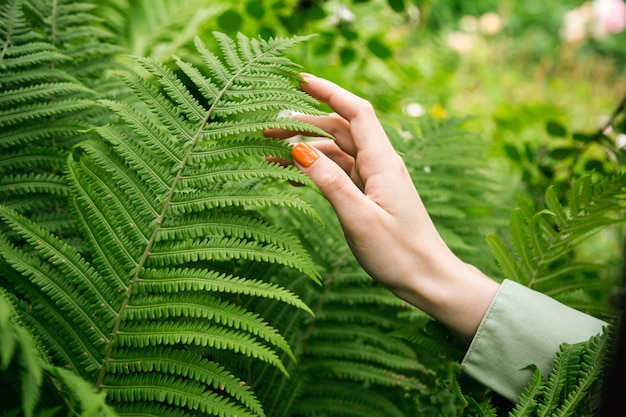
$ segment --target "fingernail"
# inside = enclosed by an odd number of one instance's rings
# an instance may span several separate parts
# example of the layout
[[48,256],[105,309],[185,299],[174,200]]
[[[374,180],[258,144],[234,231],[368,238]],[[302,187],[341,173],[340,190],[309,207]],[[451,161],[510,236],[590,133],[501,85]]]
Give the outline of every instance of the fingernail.
[[310,145],[306,143],[302,142],[295,145],[292,150],[292,155],[295,160],[301,165],[305,167],[309,167],[317,160],[319,156],[314,148]]
[[309,73],[301,72],[300,74],[302,78],[306,81],[307,80],[315,79],[316,77],[313,75]]

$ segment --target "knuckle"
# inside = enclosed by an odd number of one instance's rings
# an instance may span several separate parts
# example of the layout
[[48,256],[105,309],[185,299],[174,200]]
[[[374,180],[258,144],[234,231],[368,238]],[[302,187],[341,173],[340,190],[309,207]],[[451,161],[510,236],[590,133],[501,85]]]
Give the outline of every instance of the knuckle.
[[372,103],[367,100],[362,98],[358,98],[358,100],[356,100],[355,107],[357,114],[359,114],[370,115],[375,113],[374,107],[373,107]]
[[325,172],[323,179],[322,177],[321,185],[325,193],[330,194],[334,194],[339,192],[347,185],[348,177],[344,172],[338,169],[334,169]]

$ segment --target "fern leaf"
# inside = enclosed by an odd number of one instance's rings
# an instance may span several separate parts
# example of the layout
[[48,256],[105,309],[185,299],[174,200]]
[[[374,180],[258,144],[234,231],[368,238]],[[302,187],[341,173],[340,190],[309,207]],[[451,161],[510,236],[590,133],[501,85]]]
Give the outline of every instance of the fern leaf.
[[40,388],[43,382],[43,362],[36,347],[36,343],[31,334],[17,322],[18,316],[14,302],[6,291],[0,288],[0,332],[2,336],[0,343],[0,371],[6,371],[17,356],[20,364],[19,375],[19,384],[21,389],[22,409],[26,417],[33,417],[40,395]]
[[352,289],[348,290],[338,289],[327,295],[326,300],[329,302],[340,302],[346,305],[365,304],[365,305],[369,304],[382,306],[384,305],[400,307],[408,307],[407,303],[395,296],[390,292],[382,291],[378,288],[360,288],[358,289]]
[[70,370],[63,368],[46,365],[45,369],[47,373],[56,379],[66,390],[70,392],[69,397],[78,403],[78,409],[82,411],[81,416],[117,417],[118,415],[106,402],[106,396],[104,392],[96,392],[92,384],[79,376]]
[[415,370],[419,368],[423,371],[413,354],[407,357],[399,356],[391,356],[383,349],[372,346],[362,346],[358,351],[354,349],[353,344],[339,342],[335,344],[313,345],[305,347],[305,353],[311,355],[318,357],[348,359],[358,362],[365,362],[378,364],[388,368]]
[[187,264],[192,262],[207,261],[250,260],[260,262],[268,262],[288,266],[299,270],[312,277],[316,277],[316,269],[311,267],[310,260],[296,253],[271,245],[262,245],[255,242],[248,242],[244,240],[231,238],[213,238],[209,239],[195,240],[173,243],[155,243],[147,266],[151,267],[155,265],[161,266],[170,265],[174,266]]
[[163,91],[180,107],[181,111],[192,124],[201,124],[208,115],[207,111],[187,89],[181,81],[176,77],[172,71],[168,69],[163,65],[152,60],[144,58],[138,58],[137,62],[143,66],[148,72],[152,74],[160,80],[163,87]]
[[213,297],[197,294],[189,294],[178,293],[173,296],[163,297],[146,297],[140,300],[138,305],[129,305],[125,313],[129,320],[182,319],[189,318],[200,318],[209,320],[219,324],[248,332],[278,347],[287,353],[295,360],[290,348],[282,336],[265,322],[256,314],[251,313],[240,307]]
[[[108,396],[114,401],[124,404],[140,403],[147,404],[149,408],[154,408],[153,404],[158,403],[169,405],[171,408],[188,409],[210,415],[222,417],[231,416],[244,416],[251,417],[256,416],[245,408],[232,403],[224,396],[217,392],[207,391],[205,386],[190,380],[179,379],[172,376],[148,374],[132,374],[117,377],[114,385],[103,384]],[[121,405],[123,414],[125,407]]]
[[559,408],[551,414],[555,416],[567,416],[573,414],[577,408],[585,399],[592,386],[601,375],[604,363],[608,338],[605,333],[604,335],[597,335],[593,337],[587,342],[579,346],[583,352],[581,356],[583,359],[581,364],[580,356],[576,358],[575,364],[581,367],[581,371],[577,380],[567,391],[567,396]]
[[528,249],[529,245],[525,226],[522,220],[521,214],[519,210],[513,210],[510,217],[510,227],[511,239],[515,249],[519,257],[519,263],[518,263],[522,276],[527,276],[531,273],[533,264],[531,257],[531,250]]
[[271,155],[288,160],[291,156],[291,147],[286,142],[278,140],[269,140],[265,138],[246,138],[225,138],[215,143],[199,143],[196,152],[190,156],[189,166],[201,166],[210,162],[218,160],[226,160],[250,156],[256,156]]
[[275,284],[228,275],[215,271],[189,268],[161,270],[147,268],[142,271],[137,282],[138,291],[152,294],[162,292],[166,293],[188,291],[200,291],[209,293],[220,292],[227,294],[240,294],[277,300],[306,311],[310,314],[314,314],[309,307],[305,304],[292,292]]
[[200,320],[194,321],[163,321],[146,323],[141,321],[126,325],[123,330],[117,330],[119,346],[142,348],[159,345],[172,346],[182,344],[191,346],[204,347],[233,351],[244,355],[260,359],[274,365],[286,374],[286,370],[274,351],[247,334],[239,331],[235,331],[205,324]]
[[358,385],[351,385],[347,387],[331,387],[313,382],[311,384],[311,391],[312,395],[301,400],[294,409],[299,415],[308,416],[321,416],[326,415],[364,417],[368,416],[372,417],[376,416],[401,417],[407,415],[400,407],[389,400],[383,393],[375,392],[365,391]]
[[120,350],[117,358],[111,360],[108,365],[117,373],[121,374],[128,373],[146,373],[157,371],[172,375],[178,375],[199,381],[211,387],[215,390],[223,391],[232,396],[260,416],[264,415],[262,407],[248,386],[242,381],[231,374],[218,364],[199,357],[191,352],[171,349],[161,350],[148,348],[139,350]]
[[514,408],[509,414],[509,417],[518,417],[531,416],[535,411],[537,406],[537,402],[536,398],[542,393],[543,389],[544,381],[540,371],[535,367],[531,367],[534,371],[531,379],[518,399]]
[[486,238],[488,244],[501,269],[502,269],[504,276],[510,279],[523,283],[526,279],[516,261],[511,254],[503,241],[498,238],[495,234],[489,234]]
[[557,225],[560,226],[567,224],[568,217],[563,207],[558,199],[553,187],[549,187],[545,193],[545,197],[546,205],[554,215],[557,221]]
[[87,109],[93,106],[93,102],[88,100],[76,98],[67,98],[69,99],[55,101],[53,106],[49,103],[44,103],[30,104],[15,108],[6,109],[0,111],[0,127],[6,128],[11,126],[38,119],[54,117],[68,113],[76,112]]
[[[102,35],[87,27],[95,18],[86,16],[80,4],[64,0],[56,1],[54,8],[51,1],[16,1],[0,4],[0,29],[3,33],[0,60],[0,147],[4,151],[0,155],[0,177],[10,192],[0,194],[0,203],[27,215],[44,213],[64,215],[67,208],[67,183],[63,167],[70,148],[84,138],[91,121],[100,116],[102,111],[95,106],[96,90],[90,86],[98,86],[103,73],[86,76],[79,68],[82,64],[91,62],[96,56],[82,48],[87,42],[99,45],[99,59],[107,60]],[[60,218],[55,231],[67,237],[76,237],[76,230]],[[71,26],[82,34],[67,40],[63,34]],[[48,229],[55,230],[53,220],[50,216]],[[86,84],[87,79],[94,85]]]
[[538,407],[537,414],[541,416],[549,416],[553,415],[554,410],[558,405],[562,391],[567,389],[568,365],[573,357],[575,362],[578,357],[576,350],[572,349],[572,345],[563,345],[558,353],[552,370],[545,385],[543,393],[543,401]]
[[[489,244],[505,276],[560,299],[577,286],[583,288],[588,285],[587,278],[590,274],[607,268],[606,264],[588,262],[583,260],[570,262],[564,268],[560,263],[569,256],[573,256],[575,249],[578,245],[604,228],[623,222],[625,218],[622,214],[626,208],[626,177],[622,174],[616,174],[594,185],[586,176],[574,181],[567,194],[570,201],[567,209],[557,198],[553,189],[546,190],[546,209],[534,210],[523,200],[519,200],[520,208],[512,213],[510,224],[514,250],[510,251],[503,242],[492,235],[488,237]],[[592,284],[599,288],[604,288],[605,297],[608,297],[609,278],[602,283]],[[581,309],[601,310],[600,305],[590,305]]]
[[408,389],[421,389],[425,387],[415,380],[407,379],[404,375],[387,370],[365,363],[349,361],[333,360],[320,360],[316,363],[317,371],[320,375],[325,375],[329,373],[340,378],[385,386]]

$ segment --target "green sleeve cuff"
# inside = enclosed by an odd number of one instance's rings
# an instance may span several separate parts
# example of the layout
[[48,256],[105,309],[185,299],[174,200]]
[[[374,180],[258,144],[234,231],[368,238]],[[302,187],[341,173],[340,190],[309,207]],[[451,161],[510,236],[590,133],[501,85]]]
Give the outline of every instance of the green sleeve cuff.
[[565,342],[573,344],[584,341],[601,332],[607,323],[558,302],[552,298],[513,281],[505,280],[494,298],[477,331],[461,364],[462,371],[487,387],[513,402],[515,402],[531,378],[533,372],[522,369],[531,364],[536,365],[545,378],[550,373],[560,345]]

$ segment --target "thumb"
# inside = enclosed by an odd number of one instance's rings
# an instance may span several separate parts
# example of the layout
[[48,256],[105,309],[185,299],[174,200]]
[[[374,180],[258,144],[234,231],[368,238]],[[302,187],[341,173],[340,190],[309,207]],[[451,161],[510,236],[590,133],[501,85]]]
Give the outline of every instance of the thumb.
[[320,190],[333,206],[340,218],[349,213],[351,209],[354,210],[355,204],[363,204],[364,200],[368,200],[362,192],[354,183],[342,168],[339,167],[336,163],[321,152],[306,142],[302,142],[295,145],[292,149],[292,155],[299,169],[308,176],[317,185]]

